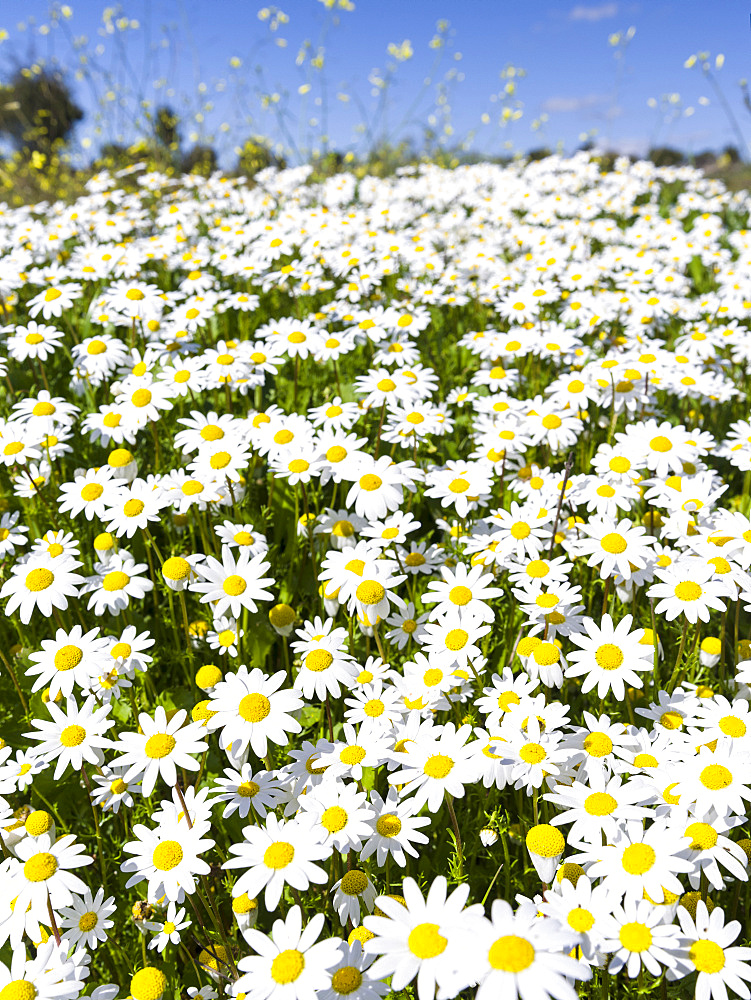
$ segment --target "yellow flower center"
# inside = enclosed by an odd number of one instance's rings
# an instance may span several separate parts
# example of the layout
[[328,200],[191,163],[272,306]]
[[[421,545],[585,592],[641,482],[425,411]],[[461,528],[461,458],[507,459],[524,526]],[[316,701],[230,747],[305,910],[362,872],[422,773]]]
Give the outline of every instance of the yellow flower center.
[[90,911],[81,916],[78,923],[79,929],[84,932],[90,931],[97,926],[98,919],[96,913]]
[[284,949],[274,959],[271,966],[271,978],[280,985],[287,985],[297,980],[303,972],[305,965],[304,955],[298,950],[294,949]]
[[620,534],[616,532],[612,532],[603,536],[600,543],[602,548],[607,552],[611,554],[619,554],[625,551],[627,547],[626,539]]
[[368,878],[365,873],[357,869],[353,869],[345,874],[341,881],[340,888],[344,894],[353,896],[362,894],[368,886]]
[[454,766],[454,761],[448,756],[441,754],[432,754],[426,761],[423,769],[425,774],[429,777],[436,779],[443,779],[448,775]]
[[246,721],[253,723],[260,722],[268,716],[271,710],[271,704],[269,699],[265,696],[259,693],[251,693],[243,697],[240,702],[238,711],[241,717]]
[[60,737],[60,741],[63,746],[70,748],[80,745],[86,737],[86,730],[82,727],[76,724],[65,727],[61,732]]
[[702,589],[700,585],[690,581],[685,581],[676,585],[674,591],[676,597],[680,600],[686,602],[691,602],[697,600],[702,594]]
[[223,584],[223,591],[229,596],[238,596],[244,593],[247,587],[247,582],[240,575],[230,575],[225,580]]
[[638,922],[630,922],[623,925],[620,930],[619,937],[621,945],[627,950],[631,952],[641,952],[649,949],[652,943],[652,932],[645,924]]
[[569,926],[578,933],[586,933],[591,929],[595,922],[594,917],[591,912],[578,906],[569,912],[567,919]]
[[390,813],[380,816],[376,823],[376,829],[380,836],[391,838],[398,835],[402,827],[401,821],[396,814]]
[[143,512],[145,505],[140,499],[130,499],[124,504],[123,511],[126,517],[137,517]]
[[364,748],[356,745],[352,745],[347,747],[340,752],[340,760],[344,763],[351,766],[359,764],[366,757],[366,752]]
[[530,852],[545,858],[558,857],[565,849],[565,839],[561,831],[549,824],[541,824],[530,829],[526,838],[526,845]]
[[651,440],[650,447],[655,451],[662,453],[672,450],[672,443],[666,436],[657,436]]
[[521,758],[525,763],[533,765],[538,764],[546,757],[546,752],[542,746],[538,743],[530,742],[524,745],[519,752]]
[[714,790],[720,790],[726,788],[732,784],[733,778],[731,771],[723,765],[717,764],[712,764],[705,767],[700,774],[700,781],[707,789]]
[[56,872],[58,868],[58,862],[54,855],[50,853],[42,852],[34,855],[27,860],[24,865],[24,875],[27,880],[33,882],[41,882],[50,879]]
[[362,489],[369,492],[375,491],[381,487],[383,480],[377,475],[370,473],[371,474],[366,474],[360,477],[359,484]]
[[295,854],[295,850],[292,844],[282,841],[278,841],[271,844],[264,852],[264,863],[267,867],[277,870],[287,867],[293,860]]
[[625,871],[633,875],[641,875],[650,870],[654,865],[656,858],[656,854],[653,848],[647,844],[639,843],[631,845],[625,849],[622,858],[622,865]]
[[491,946],[488,953],[488,962],[493,969],[513,974],[517,974],[527,969],[533,964],[535,957],[535,950],[531,943],[526,939],[517,935],[504,935],[496,940]]
[[348,819],[348,815],[344,809],[338,806],[333,806],[326,809],[321,816],[321,824],[331,833],[336,833],[342,830],[346,826]]
[[604,644],[597,649],[595,653],[595,659],[598,665],[604,670],[616,670],[622,665],[624,658],[623,653],[619,647],[613,644]]
[[250,780],[239,783],[237,791],[238,795],[244,798],[253,798],[258,792],[260,788],[259,784],[251,780]]
[[455,494],[463,494],[469,489],[470,485],[469,481],[464,478],[459,477],[454,479],[449,483],[448,487],[451,492]]
[[130,577],[122,571],[112,571],[106,574],[102,582],[103,590],[110,592],[124,589],[130,581]]
[[162,971],[153,967],[147,967],[139,971],[131,978],[130,991],[134,1000],[160,1000],[166,989],[167,979]]
[[354,992],[361,986],[363,978],[361,973],[355,966],[345,966],[335,971],[331,981],[331,986],[334,991],[341,995],[347,995]]
[[159,733],[153,735],[147,739],[144,749],[147,756],[152,759],[160,759],[169,755],[174,749],[176,745],[176,739],[171,735],[163,733]]
[[38,568],[29,572],[26,577],[25,584],[28,591],[37,592],[48,589],[52,584],[54,580],[54,576],[52,572],[45,568]]
[[78,647],[74,645],[65,645],[55,653],[54,664],[57,670],[63,672],[73,669],[80,664],[83,658],[83,651]]
[[725,964],[725,955],[723,949],[716,942],[706,939],[702,939],[692,943],[689,953],[689,957],[694,964],[698,972],[703,972],[712,975],[721,971]]
[[408,948],[416,957],[422,960],[436,957],[444,952],[448,944],[448,940],[440,934],[438,929],[439,925],[434,923],[421,923],[412,930],[408,937]]
[[604,757],[613,751],[613,742],[607,734],[599,732],[594,732],[588,734],[583,743],[584,750],[592,757]]
[[589,815],[600,816],[611,815],[613,811],[617,808],[618,803],[616,799],[607,793],[600,792],[596,792],[589,795],[584,801],[584,806],[585,810]]

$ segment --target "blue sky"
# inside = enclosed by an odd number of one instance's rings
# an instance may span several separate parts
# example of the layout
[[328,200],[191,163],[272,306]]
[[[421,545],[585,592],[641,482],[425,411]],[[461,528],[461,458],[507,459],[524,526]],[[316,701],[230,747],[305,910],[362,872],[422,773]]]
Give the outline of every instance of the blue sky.
[[[398,123],[406,122],[401,133],[418,137],[434,106],[437,85],[449,70],[455,78],[446,92],[451,118],[436,118],[437,131],[449,120],[453,131],[447,142],[460,142],[472,134],[472,147],[486,154],[560,143],[570,151],[594,128],[600,145],[640,154],[655,140],[696,152],[738,141],[710,83],[698,68],[684,69],[685,58],[701,49],[725,55],[724,65],[715,75],[747,140],[751,142],[751,115],[743,106],[738,80],[751,73],[750,5],[731,0],[522,0],[354,0],[355,11],[341,13],[325,40],[325,100],[320,105],[322,72],[294,65],[301,44],[308,38],[315,54],[329,14],[319,0],[281,0],[278,6],[290,19],[271,31],[273,16],[261,21],[258,3],[241,0],[125,0],[120,13],[139,20],[139,28],[100,37],[104,4],[90,0],[72,0],[73,18],[43,36],[38,28],[49,23],[49,3],[38,0],[1,0],[0,26],[10,33],[0,48],[0,65],[6,72],[15,64],[52,55],[73,70],[76,58],[69,39],[85,35],[99,68],[114,75],[116,94],[128,91],[130,104],[139,98],[168,102],[195,112],[201,100],[213,103],[201,122],[184,124],[185,135],[213,135],[227,163],[238,140],[256,130],[304,149],[317,141],[325,119],[331,147],[362,151],[368,140],[356,131],[363,107],[371,114],[377,103],[368,77],[375,67],[384,74],[394,61],[387,53],[388,44],[410,40],[414,55],[397,67],[377,135],[395,138]],[[100,71],[93,86],[85,79],[74,83],[78,100],[88,113],[78,138],[129,138],[129,110],[110,100],[99,134],[95,133],[95,107],[109,86]],[[498,96],[510,79],[499,75],[509,63],[526,71],[508,105],[522,110],[522,117],[503,129],[497,125],[505,102]],[[450,22],[442,64],[430,75],[436,51],[428,46],[440,17]],[[279,93],[284,121],[259,110],[259,93]],[[646,103],[669,94],[681,95],[666,118]],[[625,50],[613,49],[607,37],[632,27],[636,32]],[[548,118],[540,132],[531,127],[544,113]],[[313,86],[306,96],[297,92],[309,79]],[[432,80],[415,106],[426,76]],[[243,61],[239,68],[229,66],[232,57]],[[351,97],[347,104],[336,97],[341,92]]]

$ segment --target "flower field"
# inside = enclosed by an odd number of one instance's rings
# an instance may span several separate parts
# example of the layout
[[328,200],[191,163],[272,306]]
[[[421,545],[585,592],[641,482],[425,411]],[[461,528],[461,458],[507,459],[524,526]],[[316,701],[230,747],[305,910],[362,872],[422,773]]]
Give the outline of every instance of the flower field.
[[694,170],[619,159],[608,173],[586,154],[525,164],[404,168],[388,179],[342,173],[315,183],[307,167],[262,170],[253,184],[219,175],[175,178],[137,169],[92,177],[82,198],[0,211],[0,464],[0,735],[0,1000],[94,1000],[238,997],[254,1000],[589,998],[751,996],[751,821],[751,425],[748,402],[751,323],[749,200]]

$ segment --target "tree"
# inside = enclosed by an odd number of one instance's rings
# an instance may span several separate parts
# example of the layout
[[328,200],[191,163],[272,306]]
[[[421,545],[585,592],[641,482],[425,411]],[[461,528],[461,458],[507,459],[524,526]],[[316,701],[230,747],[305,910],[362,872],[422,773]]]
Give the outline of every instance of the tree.
[[157,107],[153,120],[154,137],[158,143],[172,154],[177,154],[180,148],[181,140],[179,129],[179,117],[173,109],[165,105]]
[[196,144],[183,156],[181,164],[181,169],[183,173],[190,173],[197,174],[208,177],[213,172],[217,169],[217,156],[215,151],[211,146],[199,144]]
[[17,150],[43,153],[48,156],[54,148],[67,141],[76,123],[84,117],[82,109],[75,103],[70,90],[62,74],[45,70],[35,73],[28,69],[19,69],[7,85],[0,87],[0,134],[8,137]]

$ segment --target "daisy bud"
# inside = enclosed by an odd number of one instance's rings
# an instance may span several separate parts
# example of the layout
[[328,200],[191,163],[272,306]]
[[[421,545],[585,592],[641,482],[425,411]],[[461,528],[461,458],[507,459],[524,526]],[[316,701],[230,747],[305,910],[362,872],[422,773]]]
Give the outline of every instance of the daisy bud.
[[175,591],[183,591],[188,585],[190,581],[191,571],[190,563],[184,558],[175,556],[167,559],[162,566],[162,572],[165,584],[171,589]]
[[575,888],[579,878],[585,874],[583,867],[577,863],[571,862],[564,862],[559,867],[555,879],[558,884],[562,884],[565,881],[570,881]]
[[[701,891],[690,891],[683,894],[680,898],[679,906],[685,908],[689,913],[693,920],[696,918],[697,907],[702,898]],[[708,912],[711,912],[716,906],[709,897],[705,902]]]
[[340,881],[334,885],[334,907],[337,911],[342,926],[346,925],[347,921],[351,920],[353,924],[358,924],[360,919],[360,908],[362,903],[368,912],[372,911],[377,894],[375,887],[365,872],[356,869],[347,872]]
[[709,667],[714,667],[719,663],[721,651],[721,644],[720,639],[714,636],[708,636],[701,641],[700,650],[700,662],[702,666]]
[[16,844],[26,836],[25,822],[32,811],[32,806],[25,805],[14,811],[13,815],[15,822],[0,831],[0,835],[6,848],[12,849]]
[[205,664],[196,672],[195,679],[196,686],[200,689],[208,693],[222,680],[223,674],[219,667],[213,664]]
[[748,867],[751,862],[751,839],[742,839],[738,841],[738,845],[743,849],[746,854],[747,859],[746,866]]
[[210,702],[210,698],[199,702],[191,709],[191,717],[193,722],[202,722],[205,724],[218,713],[209,709],[208,706]]
[[365,942],[375,937],[374,933],[368,930],[365,926],[361,925],[354,928],[350,933],[347,940],[350,947],[355,941],[359,941],[364,946]]
[[548,884],[552,881],[560,860],[565,850],[566,843],[563,834],[556,828],[548,824],[541,824],[531,828],[526,837],[526,845],[535,868],[539,877],[544,884]]
[[[199,953],[198,961],[201,966],[216,982],[220,982],[228,977],[230,970],[227,950],[224,946],[216,944],[212,944],[209,949],[204,949]],[[141,999],[134,996],[134,1000],[139,1000]]]
[[130,990],[133,1000],[160,1000],[167,987],[167,977],[161,970],[154,967],[147,967],[136,972],[131,979]]
[[209,630],[209,623],[204,620],[197,620],[190,623],[188,631],[191,639],[191,643],[194,648],[199,648],[202,640],[204,640]]
[[[407,908],[407,905],[405,897],[399,894],[387,894],[387,898],[395,900]],[[373,915],[381,917],[387,916],[381,908],[376,905],[373,911]]]
[[326,614],[332,617],[336,616],[340,605],[338,598],[340,588],[331,588],[331,581],[325,581],[319,588],[319,594],[323,597],[324,603],[324,607]]
[[257,920],[258,914],[258,903],[256,899],[251,899],[246,892],[232,899],[232,910],[240,931],[244,935],[247,930],[252,929]]
[[294,609],[290,605],[283,603],[273,606],[269,612],[269,619],[270,623],[278,635],[286,637],[289,636],[293,628],[296,617]]
[[129,483],[135,479],[138,468],[138,464],[134,456],[129,450],[123,448],[119,448],[112,451],[108,457],[108,465],[112,472],[115,478],[124,480]]
[[493,830],[489,828],[483,828],[479,835],[482,845],[487,848],[494,846],[498,839],[498,834]]
[[27,818],[25,824],[25,832],[31,837],[38,837],[43,834],[49,833],[52,839],[55,840],[55,823],[53,817],[47,812],[43,810],[38,810],[31,813]]
[[110,533],[105,531],[97,535],[93,543],[95,551],[100,561],[107,563],[108,561],[115,552],[115,537]]
[[655,634],[651,628],[644,628],[644,634],[639,641],[639,645],[648,646],[654,648],[656,638],[658,649],[658,658],[663,659],[663,647],[658,635]]

